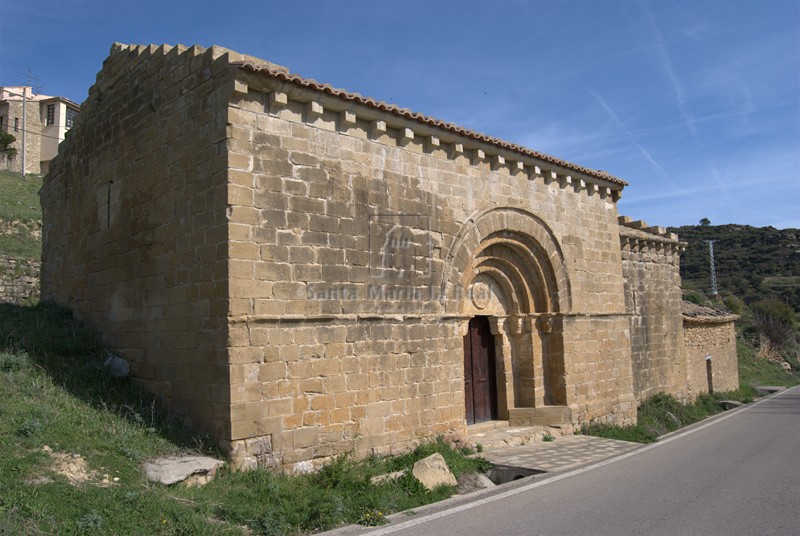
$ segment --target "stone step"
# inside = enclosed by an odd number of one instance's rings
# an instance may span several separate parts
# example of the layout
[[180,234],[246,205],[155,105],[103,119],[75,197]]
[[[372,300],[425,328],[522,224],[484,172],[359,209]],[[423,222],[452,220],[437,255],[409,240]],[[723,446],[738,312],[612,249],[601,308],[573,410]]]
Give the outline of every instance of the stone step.
[[472,426],[468,427],[467,439],[467,443],[474,448],[480,446],[481,450],[492,450],[505,447],[526,445],[535,441],[541,441],[546,434],[561,435],[562,432],[544,426],[522,427],[510,427],[506,421],[506,427],[489,428],[485,428],[481,430],[475,429]]
[[572,423],[572,409],[566,406],[544,406],[533,408],[514,408],[509,410],[509,421],[512,426],[557,426],[568,425]]
[[487,431],[496,429],[509,428],[509,422],[502,420],[492,420],[466,426],[468,435],[474,433],[479,433]]

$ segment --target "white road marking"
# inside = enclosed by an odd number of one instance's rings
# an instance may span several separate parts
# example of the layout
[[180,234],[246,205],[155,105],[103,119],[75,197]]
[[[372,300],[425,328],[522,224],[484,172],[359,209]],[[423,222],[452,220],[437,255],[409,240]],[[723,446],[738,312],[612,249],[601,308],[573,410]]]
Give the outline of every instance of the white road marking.
[[585,473],[617,462],[661,446],[714,425],[742,412],[747,411],[771,399],[793,390],[790,388],[737,409],[728,411],[721,415],[697,426],[681,432],[677,431],[661,440],[610,459],[543,480],[531,483],[512,490],[427,515],[395,525],[391,525],[369,533],[371,535],[378,536],[391,533],[416,526],[431,521],[510,497],[524,492]]

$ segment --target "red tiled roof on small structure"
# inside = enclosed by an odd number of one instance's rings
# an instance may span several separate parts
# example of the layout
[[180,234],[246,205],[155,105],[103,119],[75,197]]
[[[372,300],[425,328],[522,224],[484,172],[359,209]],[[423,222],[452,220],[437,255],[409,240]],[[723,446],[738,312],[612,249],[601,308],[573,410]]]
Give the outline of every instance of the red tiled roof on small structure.
[[268,62],[234,61],[231,64],[253,72],[266,74],[283,81],[360,104],[428,125],[446,130],[450,132],[526,155],[625,187],[627,182],[606,172],[585,167],[506,141],[447,122],[404,108],[345,90],[291,73],[286,68]]

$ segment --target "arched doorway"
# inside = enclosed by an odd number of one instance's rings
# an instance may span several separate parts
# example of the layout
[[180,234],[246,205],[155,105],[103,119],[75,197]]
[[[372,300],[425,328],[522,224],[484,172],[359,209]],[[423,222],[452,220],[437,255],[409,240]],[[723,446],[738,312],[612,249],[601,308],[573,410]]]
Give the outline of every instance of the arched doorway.
[[[465,352],[465,387],[466,419],[468,424],[497,417],[517,422],[547,419],[553,414],[568,413],[562,318],[571,308],[570,284],[560,246],[549,228],[536,216],[516,209],[497,208],[478,216],[472,224],[467,224],[448,255],[449,272],[442,284],[442,289],[455,288],[453,294],[460,298],[444,305],[458,307],[458,312],[464,316]],[[497,384],[492,388],[498,399],[485,401],[485,389],[476,391],[475,373],[467,368],[476,366],[469,344],[481,329],[485,330],[484,340],[493,347],[493,365]],[[489,412],[476,407],[481,403],[488,406]]]
[[496,370],[495,341],[491,331],[489,319],[484,316],[476,316],[470,320],[467,332],[464,336],[464,377],[466,416],[467,424],[473,424],[496,419],[498,415],[497,382]]

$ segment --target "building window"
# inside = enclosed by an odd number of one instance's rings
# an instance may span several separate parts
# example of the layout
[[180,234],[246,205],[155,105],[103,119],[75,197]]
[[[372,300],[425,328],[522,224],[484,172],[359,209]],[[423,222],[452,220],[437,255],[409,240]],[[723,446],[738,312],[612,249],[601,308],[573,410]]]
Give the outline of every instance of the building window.
[[0,132],[3,132],[4,130],[4,121],[5,117],[4,116],[0,116]]
[[19,131],[19,118],[17,117],[15,117],[14,122],[14,131],[17,132]]
[[49,104],[47,105],[46,114],[47,112],[46,120],[46,124],[47,126],[51,126],[55,124],[55,104]]
[[67,108],[66,115],[66,128],[71,128],[73,125],[73,123],[79,112],[75,109],[71,108]]

